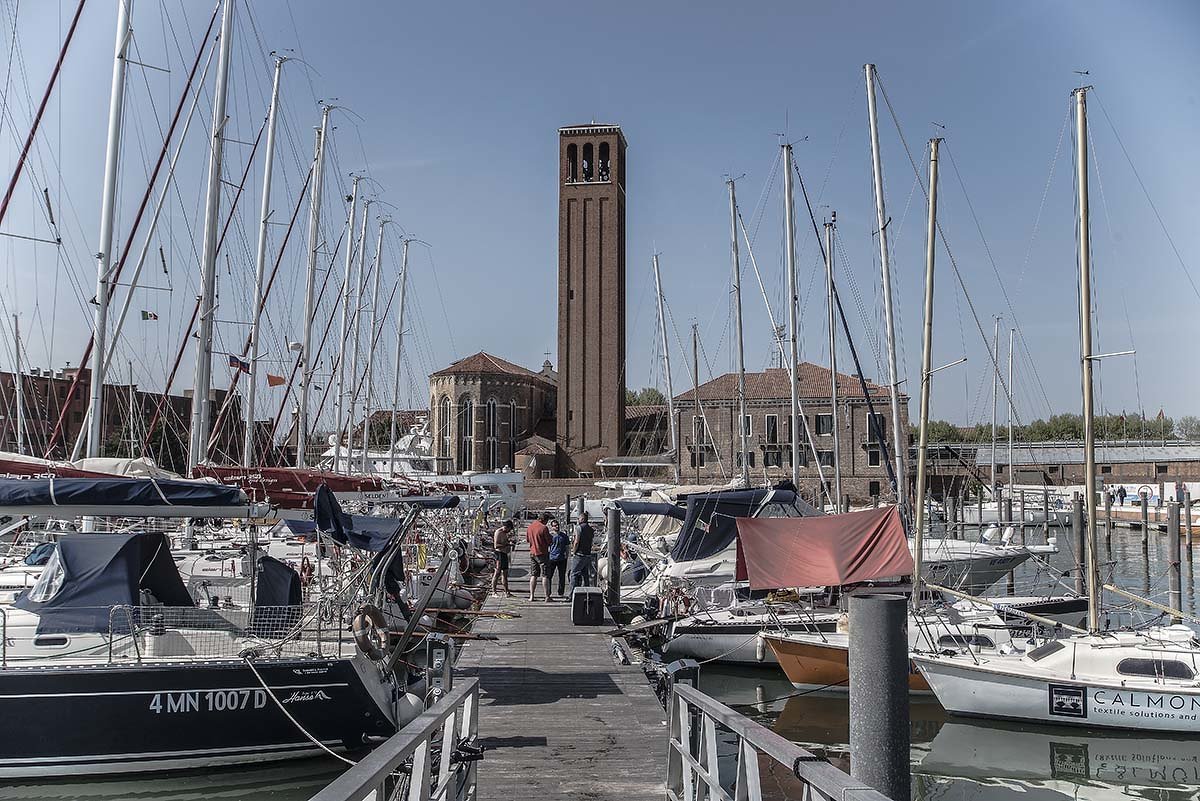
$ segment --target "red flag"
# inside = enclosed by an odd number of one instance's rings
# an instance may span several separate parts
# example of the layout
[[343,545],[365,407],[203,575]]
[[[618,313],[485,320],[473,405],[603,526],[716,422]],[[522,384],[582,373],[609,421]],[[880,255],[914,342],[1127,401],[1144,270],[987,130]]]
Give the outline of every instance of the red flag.
[[287,383],[285,377],[267,373],[266,376],[268,386],[273,387],[281,386]]

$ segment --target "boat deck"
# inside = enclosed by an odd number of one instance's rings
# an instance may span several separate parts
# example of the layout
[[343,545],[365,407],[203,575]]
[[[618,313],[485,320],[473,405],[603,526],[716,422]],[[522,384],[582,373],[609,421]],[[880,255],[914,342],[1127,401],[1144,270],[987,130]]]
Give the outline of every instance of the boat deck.
[[498,638],[494,640],[470,640],[464,645],[455,670],[458,676],[479,677],[481,689],[479,737],[487,752],[479,766],[479,798],[485,801],[572,799],[631,801],[663,798],[666,767],[666,714],[639,666],[615,666],[610,655],[609,625],[590,627],[572,626],[568,601],[540,601],[528,601],[529,554],[523,549],[513,554],[509,585],[514,597],[490,596],[484,605],[484,613],[502,613],[503,617],[481,615],[473,627],[474,634]]

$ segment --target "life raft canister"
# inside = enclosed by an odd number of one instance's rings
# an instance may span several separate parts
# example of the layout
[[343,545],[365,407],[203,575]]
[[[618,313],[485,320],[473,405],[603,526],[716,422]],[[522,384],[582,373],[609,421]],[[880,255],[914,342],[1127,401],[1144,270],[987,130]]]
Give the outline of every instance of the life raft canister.
[[386,622],[382,613],[378,607],[370,604],[366,604],[359,608],[353,620],[352,627],[353,636],[357,646],[362,653],[373,661],[381,661],[386,656],[385,649],[387,642]]

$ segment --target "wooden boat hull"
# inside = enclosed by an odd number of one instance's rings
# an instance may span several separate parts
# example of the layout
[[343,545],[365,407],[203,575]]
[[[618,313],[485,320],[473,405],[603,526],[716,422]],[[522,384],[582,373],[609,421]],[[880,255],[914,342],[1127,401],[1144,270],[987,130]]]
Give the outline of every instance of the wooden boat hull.
[[[848,649],[844,644],[832,642],[813,642],[791,638],[768,637],[764,638],[790,682],[799,689],[827,689],[831,691],[847,691],[849,686]],[[910,660],[908,683],[910,692],[921,693],[931,693],[929,685]]]

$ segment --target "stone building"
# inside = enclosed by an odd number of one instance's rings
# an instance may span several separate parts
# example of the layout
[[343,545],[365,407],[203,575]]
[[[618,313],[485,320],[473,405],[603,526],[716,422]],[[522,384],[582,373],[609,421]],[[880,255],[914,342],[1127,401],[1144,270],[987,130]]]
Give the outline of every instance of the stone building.
[[558,364],[561,375],[557,404],[556,458],[558,475],[568,477],[592,475],[598,460],[619,455],[624,440],[625,300],[625,209],[626,141],[619,125],[594,124],[559,128],[559,157]]
[[[830,401],[830,370],[811,363],[800,363],[798,381],[800,402],[816,447],[812,448],[800,428],[799,476],[801,493],[810,498],[819,490],[818,462],[822,466],[827,484],[833,482],[833,425],[838,425],[842,492],[858,503],[877,495],[887,501],[891,496],[888,471],[879,442],[869,424],[867,399],[857,378],[838,373],[839,408],[834,416]],[[681,476],[685,481],[716,482],[739,474],[741,465],[740,439],[737,427],[737,373],[726,373],[699,386],[699,406],[691,389],[677,396],[674,402],[680,445],[678,457]],[[774,482],[792,476],[790,374],[783,368],[770,368],[762,372],[746,372],[746,426],[749,443],[748,462],[753,483]],[[868,382],[867,386],[887,452],[891,451],[891,421],[887,388]],[[901,413],[907,442],[907,396],[901,396]]]
[[519,469],[518,453],[534,442],[554,442],[557,390],[557,375],[548,360],[537,373],[485,352],[478,352],[430,375],[430,410],[435,452],[441,472],[494,471],[505,467]]

